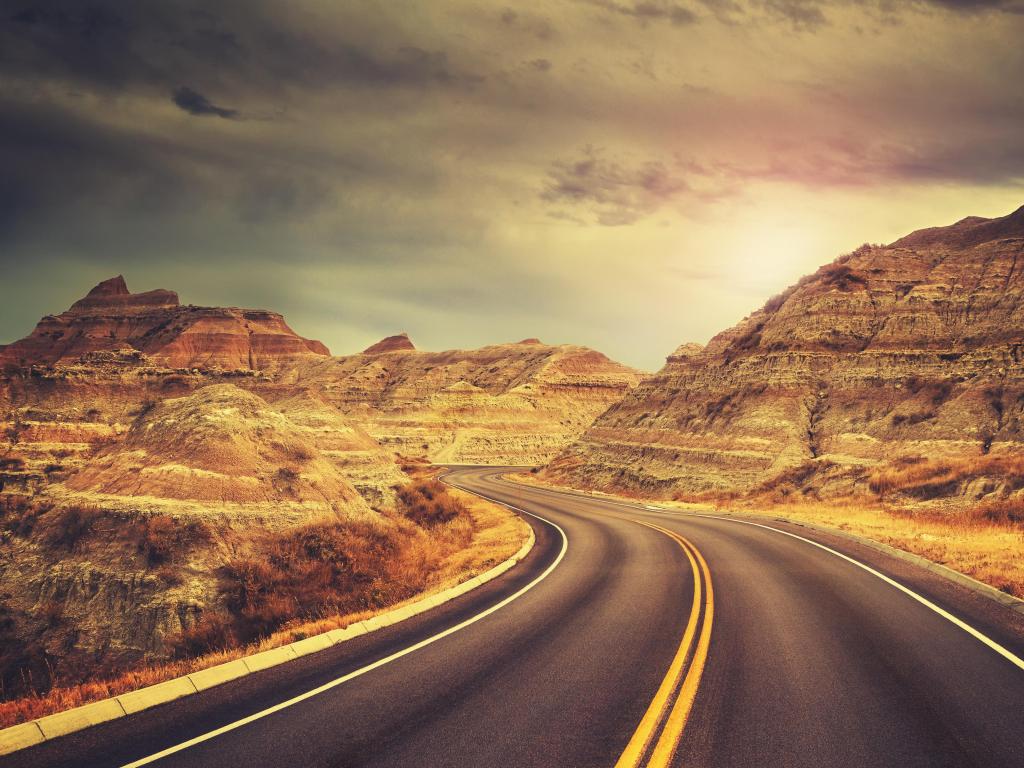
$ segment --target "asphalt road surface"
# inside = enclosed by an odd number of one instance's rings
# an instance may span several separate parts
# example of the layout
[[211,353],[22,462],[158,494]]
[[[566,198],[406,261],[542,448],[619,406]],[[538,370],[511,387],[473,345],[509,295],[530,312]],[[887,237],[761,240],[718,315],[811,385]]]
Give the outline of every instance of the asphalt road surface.
[[1024,767],[1024,642],[998,606],[904,563],[836,540],[813,544],[801,530],[768,521],[768,528],[714,517],[685,515],[504,482],[496,469],[459,469],[447,481],[520,509],[537,534],[537,544],[526,560],[503,577],[429,613],[270,670],[0,759],[0,766],[416,766],[678,766],[938,768],[942,766]]

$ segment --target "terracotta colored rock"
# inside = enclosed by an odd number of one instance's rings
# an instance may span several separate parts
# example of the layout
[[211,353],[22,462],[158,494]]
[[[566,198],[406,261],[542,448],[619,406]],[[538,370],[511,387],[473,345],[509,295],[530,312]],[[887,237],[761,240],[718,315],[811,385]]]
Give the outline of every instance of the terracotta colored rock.
[[371,355],[400,351],[413,351],[416,349],[408,334],[403,332],[399,334],[387,337],[365,349],[362,354]]
[[133,348],[145,353],[155,362],[172,367],[269,370],[313,356],[325,356],[330,353],[320,342],[301,338],[290,329],[280,314],[262,310],[181,306],[176,293],[162,289],[132,295],[123,278],[119,276],[102,282],[61,315],[44,317],[29,336],[0,350],[0,361],[15,365],[49,364],[76,360],[88,353]]
[[[598,418],[592,427],[544,471],[549,478],[574,485],[666,497],[714,492],[747,492],[768,486],[809,489],[815,493],[867,491],[871,472],[890,463],[1024,451],[1024,233],[1024,208],[999,219],[968,218],[948,227],[921,230],[886,246],[865,246],[819,269],[701,348],[685,345],[668,357],[665,367]],[[952,482],[948,491],[973,500],[978,493],[1015,492],[1001,480],[986,483],[974,477],[978,488]]]
[[478,349],[431,352],[401,348],[401,354],[363,354],[312,362],[302,368],[303,384],[313,389],[382,444],[406,456],[426,456],[437,462],[516,464],[543,463],[581,434],[593,419],[638,384],[644,375],[586,347],[518,343],[486,346]]

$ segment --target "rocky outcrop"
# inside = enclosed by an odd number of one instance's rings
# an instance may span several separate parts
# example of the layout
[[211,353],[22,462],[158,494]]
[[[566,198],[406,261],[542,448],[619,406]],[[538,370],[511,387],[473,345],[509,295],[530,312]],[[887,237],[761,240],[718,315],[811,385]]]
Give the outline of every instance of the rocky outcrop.
[[331,417],[328,407],[320,417],[309,403],[295,402],[276,407],[228,382],[145,405],[122,436],[105,424],[19,422],[16,442],[2,451],[9,474],[31,475],[33,451],[91,441],[92,451],[30,487],[25,481],[15,488],[7,477],[0,495],[0,521],[8,535],[0,559],[0,611],[11,646],[39,649],[39,637],[62,674],[73,676],[80,667],[94,672],[147,658],[165,658],[170,651],[167,642],[209,610],[223,610],[222,571],[226,559],[243,553],[262,536],[313,522],[385,524],[351,483],[347,461],[356,464],[358,476],[390,466],[384,482],[399,483],[402,475],[371,438]]
[[412,351],[416,349],[408,334],[403,332],[399,334],[387,337],[365,349],[362,354],[367,355],[375,355],[389,352],[404,351]]
[[[549,479],[581,486],[663,497],[751,491],[779,482],[818,493],[868,492],[881,468],[950,458],[965,459],[1021,451],[1024,409],[1024,208],[993,221],[972,216],[951,226],[918,231],[888,246],[863,246],[805,278],[733,328],[716,336],[705,348],[684,344],[669,357],[664,368],[610,409],[544,471]],[[952,480],[937,496],[970,499],[1016,491],[1006,478],[977,479],[969,483]]]
[[246,505],[272,505],[273,509],[260,510],[260,515],[291,523],[332,514],[347,517],[369,515],[368,506],[334,464],[322,456],[307,432],[261,398],[230,383],[207,386],[190,395],[157,402],[140,414],[122,440],[97,454],[65,483],[68,490],[91,492],[95,495],[203,502],[221,502],[240,506],[232,511],[240,515],[251,514]]
[[329,355],[328,350],[319,342],[301,338],[290,329],[280,314],[264,310],[182,306],[175,292],[162,290],[131,294],[122,276],[101,282],[68,310],[60,315],[44,317],[29,336],[0,350],[0,362],[7,365],[25,366],[75,361],[85,354],[130,348],[144,353],[157,363],[172,367],[271,370],[306,359]]
[[487,346],[479,349],[430,352],[403,349],[330,359],[302,366],[297,383],[314,390],[385,447],[407,456],[425,456],[436,462],[512,464],[528,464],[546,461],[582,433],[592,420],[639,382],[643,375],[592,350],[571,345],[555,346],[531,343]]

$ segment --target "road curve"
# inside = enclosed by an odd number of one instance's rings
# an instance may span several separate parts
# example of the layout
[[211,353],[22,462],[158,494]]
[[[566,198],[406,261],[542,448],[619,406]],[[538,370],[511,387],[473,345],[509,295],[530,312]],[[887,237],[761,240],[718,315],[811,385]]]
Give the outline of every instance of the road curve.
[[[511,484],[492,469],[456,469],[448,481],[529,512],[538,542],[528,558],[505,576],[439,609],[334,648],[199,694],[6,757],[0,766],[119,766],[131,764],[299,696],[458,626],[459,630],[309,698],[149,763],[158,766],[574,766],[657,765],[717,766],[928,766],[1024,766],[1024,671],[929,607],[855,564],[780,532],[727,520],[674,514]],[[890,563],[869,563],[980,630],[1012,657],[1024,655],[1021,637],[944,585]],[[466,621],[516,595],[508,604],[475,622]]]

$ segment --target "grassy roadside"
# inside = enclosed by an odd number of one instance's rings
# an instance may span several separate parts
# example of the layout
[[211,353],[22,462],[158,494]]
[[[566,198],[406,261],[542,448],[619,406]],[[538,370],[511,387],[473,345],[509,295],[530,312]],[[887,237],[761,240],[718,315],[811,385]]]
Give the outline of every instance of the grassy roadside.
[[[704,501],[700,503],[656,500],[651,502],[667,508],[695,511],[713,509],[822,525],[888,545],[922,557],[962,573],[1014,596],[1024,599],[1024,525],[1007,520],[991,519],[971,511],[951,512],[892,507],[866,500],[844,500],[825,502],[755,500]],[[554,490],[572,490],[543,481],[527,473],[506,476],[511,480]],[[646,501],[634,497],[596,494],[598,498],[610,498],[629,502]]]
[[328,615],[312,620],[298,620],[286,623],[281,629],[253,643],[126,671],[118,676],[65,687],[54,687],[44,694],[27,696],[0,703],[0,728],[13,725],[155,684],[334,629],[341,628],[417,601],[452,587],[488,570],[515,554],[529,537],[529,526],[507,509],[449,486],[448,493],[463,504],[469,515],[440,524],[451,528],[450,535],[439,537],[450,542],[440,551],[431,552],[439,564],[431,570],[422,591],[408,598],[379,606],[373,610]]

